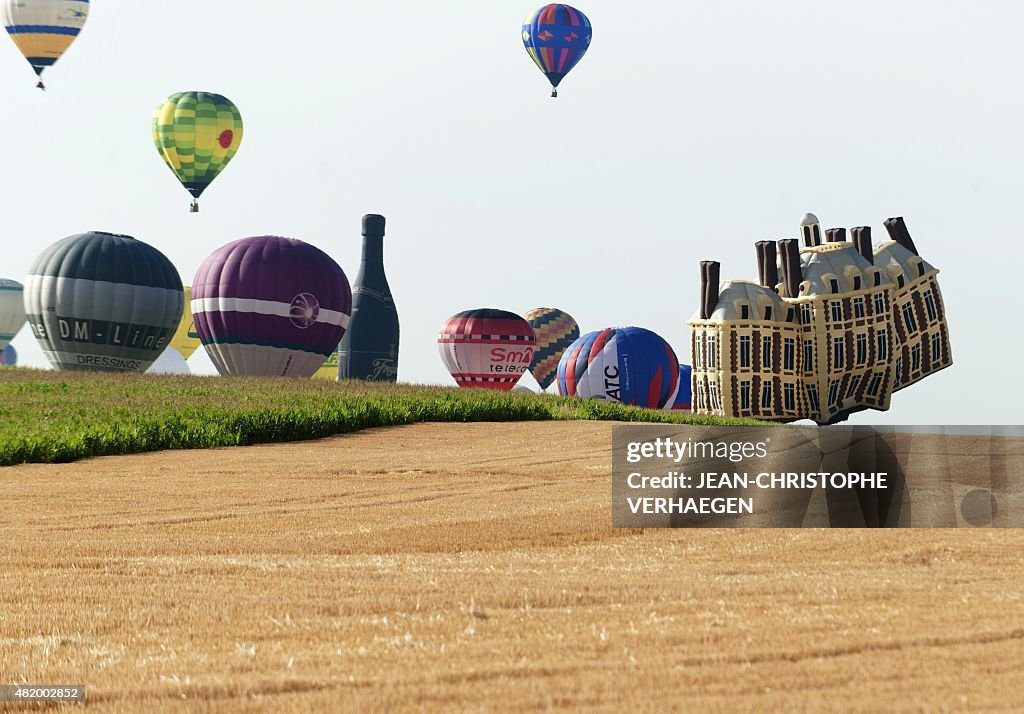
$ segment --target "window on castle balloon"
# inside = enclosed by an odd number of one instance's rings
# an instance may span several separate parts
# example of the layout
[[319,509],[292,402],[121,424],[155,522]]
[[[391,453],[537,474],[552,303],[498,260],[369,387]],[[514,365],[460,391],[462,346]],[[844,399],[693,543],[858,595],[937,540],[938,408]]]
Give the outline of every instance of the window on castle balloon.
[[813,412],[820,412],[820,406],[818,400],[817,390],[815,385],[807,385],[806,390],[808,401]]
[[911,350],[912,358],[912,372],[920,369],[921,363],[921,348],[920,344],[915,344]]
[[930,289],[923,294],[929,321],[933,321],[937,319],[937,313],[934,299],[932,291]]
[[913,305],[910,303],[906,303],[902,309],[905,325],[908,332],[914,332],[917,330],[916,319],[914,314]]
[[749,305],[741,305],[740,312],[740,318],[744,320],[749,319]]
[[875,313],[880,314],[884,312],[885,306],[884,295],[881,293],[875,293],[874,299]]
[[751,337],[745,335],[740,337],[740,366],[744,368],[749,368],[751,363]]
[[871,380],[868,385],[867,394],[871,396],[876,396],[879,390],[882,378],[882,375],[878,374],[874,374]]
[[837,337],[833,339],[833,367],[839,370],[845,366],[845,340],[841,337]]
[[839,292],[839,284],[837,279],[830,279],[830,288],[832,293],[835,294]]
[[783,388],[784,390],[784,399],[785,409],[792,412],[795,408],[795,386],[791,383],[786,383]]
[[887,359],[888,355],[888,345],[887,332],[885,329],[881,329],[876,333],[877,345],[877,357],[879,361]]
[[770,369],[772,361],[772,341],[771,337],[764,337],[762,344],[762,369]]
[[762,386],[762,404],[761,402],[762,409],[770,409],[771,405],[771,382],[765,382]]
[[938,333],[932,335],[931,345],[932,349],[932,361],[935,362],[940,359],[941,349],[941,335]]
[[858,366],[866,363],[867,359],[867,334],[863,333],[857,334],[856,343],[856,357]]
[[740,385],[741,401],[741,409],[746,410],[750,409],[751,403],[751,382],[747,381],[743,381]]
[[853,300],[854,309],[854,313],[856,318],[863,318],[865,315],[865,305],[863,297],[858,297]]
[[831,304],[831,312],[833,322],[838,322],[842,321],[842,304],[838,301],[833,301]]
[[814,368],[813,351],[813,340],[804,340],[804,371],[808,373],[812,372]]
[[795,340],[791,338],[786,338],[784,341],[784,369],[791,370],[795,368]]

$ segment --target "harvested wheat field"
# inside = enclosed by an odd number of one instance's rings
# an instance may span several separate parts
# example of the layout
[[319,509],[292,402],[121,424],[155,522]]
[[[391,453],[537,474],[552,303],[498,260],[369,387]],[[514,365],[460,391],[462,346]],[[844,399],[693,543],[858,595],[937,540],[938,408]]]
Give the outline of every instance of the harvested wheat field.
[[99,711],[384,711],[581,709],[586,710],[1019,710],[1024,707],[1024,532],[1017,530],[677,530],[617,531],[610,528],[610,423],[555,423],[413,425],[295,444],[100,458],[68,465],[30,465],[0,469],[0,682],[86,684],[88,709]]

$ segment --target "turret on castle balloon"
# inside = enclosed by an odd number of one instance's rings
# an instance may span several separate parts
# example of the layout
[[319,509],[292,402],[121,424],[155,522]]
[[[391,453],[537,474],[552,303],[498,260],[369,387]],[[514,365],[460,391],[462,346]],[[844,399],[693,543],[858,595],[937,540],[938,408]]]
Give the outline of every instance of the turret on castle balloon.
[[719,282],[720,264],[709,260],[701,263],[700,309],[690,320],[693,362],[693,411],[698,414],[789,421],[808,418],[824,425],[844,420],[852,413],[866,409],[888,410],[892,394],[952,364],[946,313],[937,280],[938,270],[920,256],[902,218],[889,218],[884,224],[890,239],[872,244],[871,227],[852,228],[852,243],[843,227],[822,232],[817,217],[808,213],[800,224],[801,239],[757,242],[758,282],[738,280]]

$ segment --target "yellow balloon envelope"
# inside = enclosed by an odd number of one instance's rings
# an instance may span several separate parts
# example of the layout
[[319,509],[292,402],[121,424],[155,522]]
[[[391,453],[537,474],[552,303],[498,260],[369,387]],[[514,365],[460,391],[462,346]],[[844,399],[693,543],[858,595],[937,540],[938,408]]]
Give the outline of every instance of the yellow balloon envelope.
[[191,310],[191,286],[184,286],[185,301],[182,319],[177,330],[171,339],[170,346],[182,354],[186,360],[197,350],[201,343],[200,339],[196,330]]
[[338,377],[339,359],[338,351],[336,350],[329,356],[322,366],[313,376],[314,378],[327,380],[336,381]]

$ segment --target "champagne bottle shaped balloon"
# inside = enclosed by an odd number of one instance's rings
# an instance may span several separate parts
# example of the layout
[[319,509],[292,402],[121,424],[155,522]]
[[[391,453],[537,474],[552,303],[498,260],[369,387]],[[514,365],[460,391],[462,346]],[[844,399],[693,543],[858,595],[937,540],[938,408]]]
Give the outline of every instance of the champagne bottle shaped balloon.
[[363,240],[361,265],[353,289],[353,306],[351,319],[339,346],[338,361],[338,379],[347,378],[394,382],[398,379],[399,322],[396,307],[385,275],[383,257],[383,241],[385,230],[385,217],[378,215],[370,214],[363,217]]

